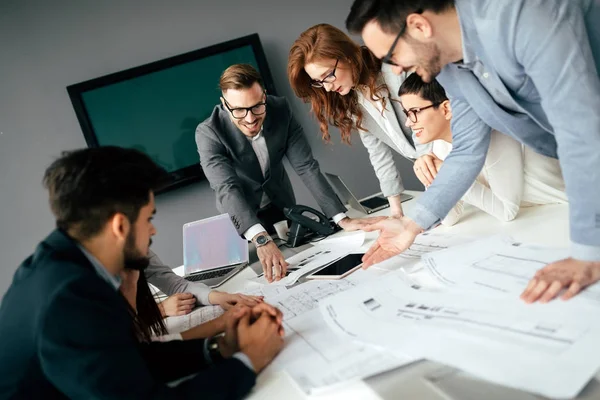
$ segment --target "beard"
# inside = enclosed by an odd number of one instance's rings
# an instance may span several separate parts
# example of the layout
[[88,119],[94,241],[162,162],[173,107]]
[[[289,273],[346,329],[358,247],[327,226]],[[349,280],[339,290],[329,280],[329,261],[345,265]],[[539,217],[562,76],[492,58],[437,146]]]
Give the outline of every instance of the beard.
[[429,83],[438,75],[440,74],[442,68],[441,61],[441,52],[437,44],[433,43],[423,43],[419,42],[407,35],[407,41],[411,46],[415,54],[419,54],[415,71],[421,78],[424,82]]
[[[135,233],[131,231],[126,240],[125,247],[123,251],[123,255],[125,267],[127,269],[143,271],[147,268],[149,264],[150,258],[137,249],[136,244],[136,238]],[[153,244],[151,238],[149,241],[149,245]]]

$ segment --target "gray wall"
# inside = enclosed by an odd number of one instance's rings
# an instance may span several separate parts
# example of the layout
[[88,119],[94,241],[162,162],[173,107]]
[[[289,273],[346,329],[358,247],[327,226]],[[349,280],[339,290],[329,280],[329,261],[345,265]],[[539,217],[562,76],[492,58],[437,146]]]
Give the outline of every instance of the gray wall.
[[[40,183],[44,168],[63,150],[85,147],[85,142],[65,89],[68,85],[256,32],[260,35],[279,94],[288,97],[323,170],[341,174],[357,195],[366,195],[378,190],[378,184],[367,155],[357,136],[353,148],[342,144],[326,145],[320,141],[317,124],[308,112],[308,107],[294,97],[286,77],[287,54],[290,46],[300,32],[317,23],[328,22],[341,28],[352,0],[275,0],[263,1],[231,0],[227,1],[185,0],[178,1],[140,0],[121,1],[65,0],[46,1],[2,0],[0,6],[0,170],[0,297],[4,294],[18,265],[53,227],[53,219],[48,209],[46,195]],[[181,228],[183,223],[217,214],[213,194],[206,181],[158,197],[157,231],[154,249],[169,264],[176,266],[182,262]],[[296,175],[290,173],[299,203],[316,206],[313,199]],[[407,162],[399,159],[407,188],[419,188],[419,183],[413,178]]]

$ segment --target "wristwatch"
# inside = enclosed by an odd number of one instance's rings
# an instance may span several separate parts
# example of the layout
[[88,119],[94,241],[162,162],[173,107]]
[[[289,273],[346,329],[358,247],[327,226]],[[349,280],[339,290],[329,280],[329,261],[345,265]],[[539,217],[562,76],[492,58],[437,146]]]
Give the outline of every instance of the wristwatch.
[[265,245],[273,240],[271,236],[267,234],[260,234],[255,238],[254,242],[256,247],[261,247]]
[[210,362],[214,364],[223,360],[224,358],[220,352],[219,339],[218,335],[210,338],[205,341],[205,354]]

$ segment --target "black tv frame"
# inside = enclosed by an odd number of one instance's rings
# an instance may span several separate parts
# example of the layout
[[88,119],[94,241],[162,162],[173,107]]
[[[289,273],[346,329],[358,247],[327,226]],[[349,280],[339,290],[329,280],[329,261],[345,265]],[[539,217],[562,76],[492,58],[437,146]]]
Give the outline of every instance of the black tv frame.
[[[82,99],[82,93],[105,86],[179,65],[214,55],[240,47],[251,45],[255,57],[266,89],[269,94],[276,95],[276,90],[258,33],[249,35],[182,54],[170,57],[79,83],[67,86],[67,90],[88,147],[99,147],[98,141],[94,131],[88,114]],[[199,162],[194,165],[179,169],[170,173],[171,182],[156,192],[158,194],[176,189],[204,179],[205,177]]]

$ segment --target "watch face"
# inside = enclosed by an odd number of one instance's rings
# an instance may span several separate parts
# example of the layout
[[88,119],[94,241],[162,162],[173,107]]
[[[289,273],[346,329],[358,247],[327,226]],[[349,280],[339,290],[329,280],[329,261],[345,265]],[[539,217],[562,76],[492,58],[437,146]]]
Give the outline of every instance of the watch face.
[[263,245],[264,244],[267,242],[267,237],[263,235],[262,235],[257,238],[257,244]]

